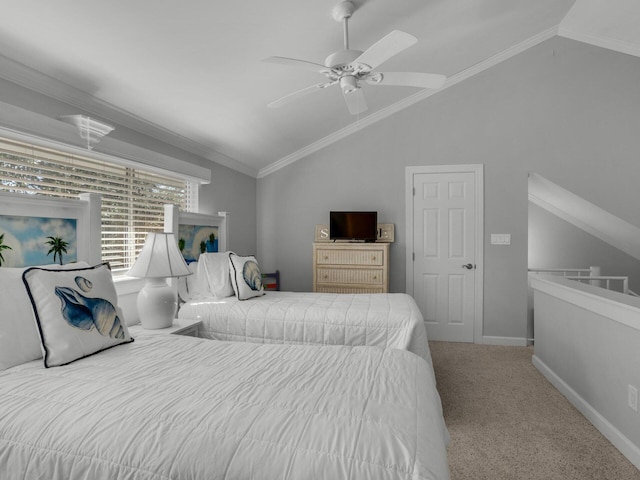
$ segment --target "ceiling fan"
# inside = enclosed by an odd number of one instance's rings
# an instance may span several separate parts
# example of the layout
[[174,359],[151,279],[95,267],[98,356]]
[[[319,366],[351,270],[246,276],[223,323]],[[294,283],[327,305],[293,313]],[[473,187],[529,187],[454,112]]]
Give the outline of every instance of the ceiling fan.
[[363,52],[349,48],[348,27],[348,20],[356,9],[352,1],[343,1],[332,10],[333,18],[343,24],[344,40],[344,49],[333,53],[326,58],[324,65],[308,61],[276,56],[266,58],[262,61],[311,70],[326,75],[327,81],[307,87],[287,95],[268,104],[269,107],[276,108],[313,92],[335,85],[340,86],[349,111],[353,116],[368,110],[362,88],[362,82],[372,85],[395,86],[406,86],[435,89],[440,88],[446,80],[445,75],[414,72],[376,72],[376,68],[389,59],[417,42],[415,37],[405,32],[394,30]]

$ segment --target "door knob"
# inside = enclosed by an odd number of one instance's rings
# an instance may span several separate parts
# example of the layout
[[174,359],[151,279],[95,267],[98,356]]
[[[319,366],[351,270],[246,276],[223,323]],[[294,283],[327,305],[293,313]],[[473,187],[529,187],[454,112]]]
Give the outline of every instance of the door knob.
[[468,269],[470,270],[475,268],[475,266],[473,264],[469,263],[468,264],[462,265],[462,268]]

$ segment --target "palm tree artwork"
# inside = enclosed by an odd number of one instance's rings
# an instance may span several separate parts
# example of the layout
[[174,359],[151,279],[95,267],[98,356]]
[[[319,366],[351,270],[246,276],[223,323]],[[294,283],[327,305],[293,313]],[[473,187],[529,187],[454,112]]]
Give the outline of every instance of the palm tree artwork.
[[0,235],[0,266],[2,266],[4,259],[2,252],[4,250],[12,250],[12,247],[4,244],[4,233]]
[[44,243],[50,247],[50,248],[46,255],[53,253],[53,261],[55,262],[57,257],[59,260],[59,264],[62,265],[63,259],[63,253],[66,254],[67,250],[68,242],[64,241],[61,237],[57,236],[48,236],[47,238],[48,240]]

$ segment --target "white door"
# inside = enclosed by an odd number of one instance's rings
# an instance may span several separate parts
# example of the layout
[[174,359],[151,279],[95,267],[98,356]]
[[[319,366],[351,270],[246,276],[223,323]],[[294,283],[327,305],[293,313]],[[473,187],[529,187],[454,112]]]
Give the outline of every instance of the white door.
[[407,217],[410,232],[411,260],[407,273],[408,291],[412,293],[422,313],[427,329],[428,337],[433,340],[468,342],[480,341],[482,316],[481,309],[481,272],[481,252],[478,248],[481,226],[481,210],[478,205],[481,201],[481,166],[443,166],[439,167],[409,167],[407,181],[411,180],[411,204]]

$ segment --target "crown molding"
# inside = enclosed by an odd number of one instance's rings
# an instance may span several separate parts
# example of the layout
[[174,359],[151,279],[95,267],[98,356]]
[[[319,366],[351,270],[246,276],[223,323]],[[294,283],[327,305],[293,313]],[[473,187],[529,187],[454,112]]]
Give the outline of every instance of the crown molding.
[[558,27],[554,26],[509,48],[449,77],[443,87],[437,90],[425,89],[353,123],[274,162],[259,170],[147,120],[95,97],[83,91],[4,56],[0,55],[0,77],[29,89],[80,109],[86,112],[122,126],[254,178],[263,178],[293,163],[349,136],[369,126],[492,67],[549,39],[558,34]]
[[531,48],[557,35],[558,27],[554,26],[509,48],[449,77],[443,86],[436,90],[426,89],[406,98],[357,121],[350,125],[298,150],[263,168],[258,171],[257,178],[262,178],[271,174],[354,133],[448,88],[490,68]]
[[607,49],[621,53],[630,55],[640,57],[640,46],[638,44],[599,35],[592,35],[576,31],[560,26],[558,33],[559,36],[584,43]]
[[2,55],[0,55],[0,77],[6,80],[74,107],[83,111],[185,151],[252,177],[256,178],[258,170],[190,139],[93,96],[77,88]]

